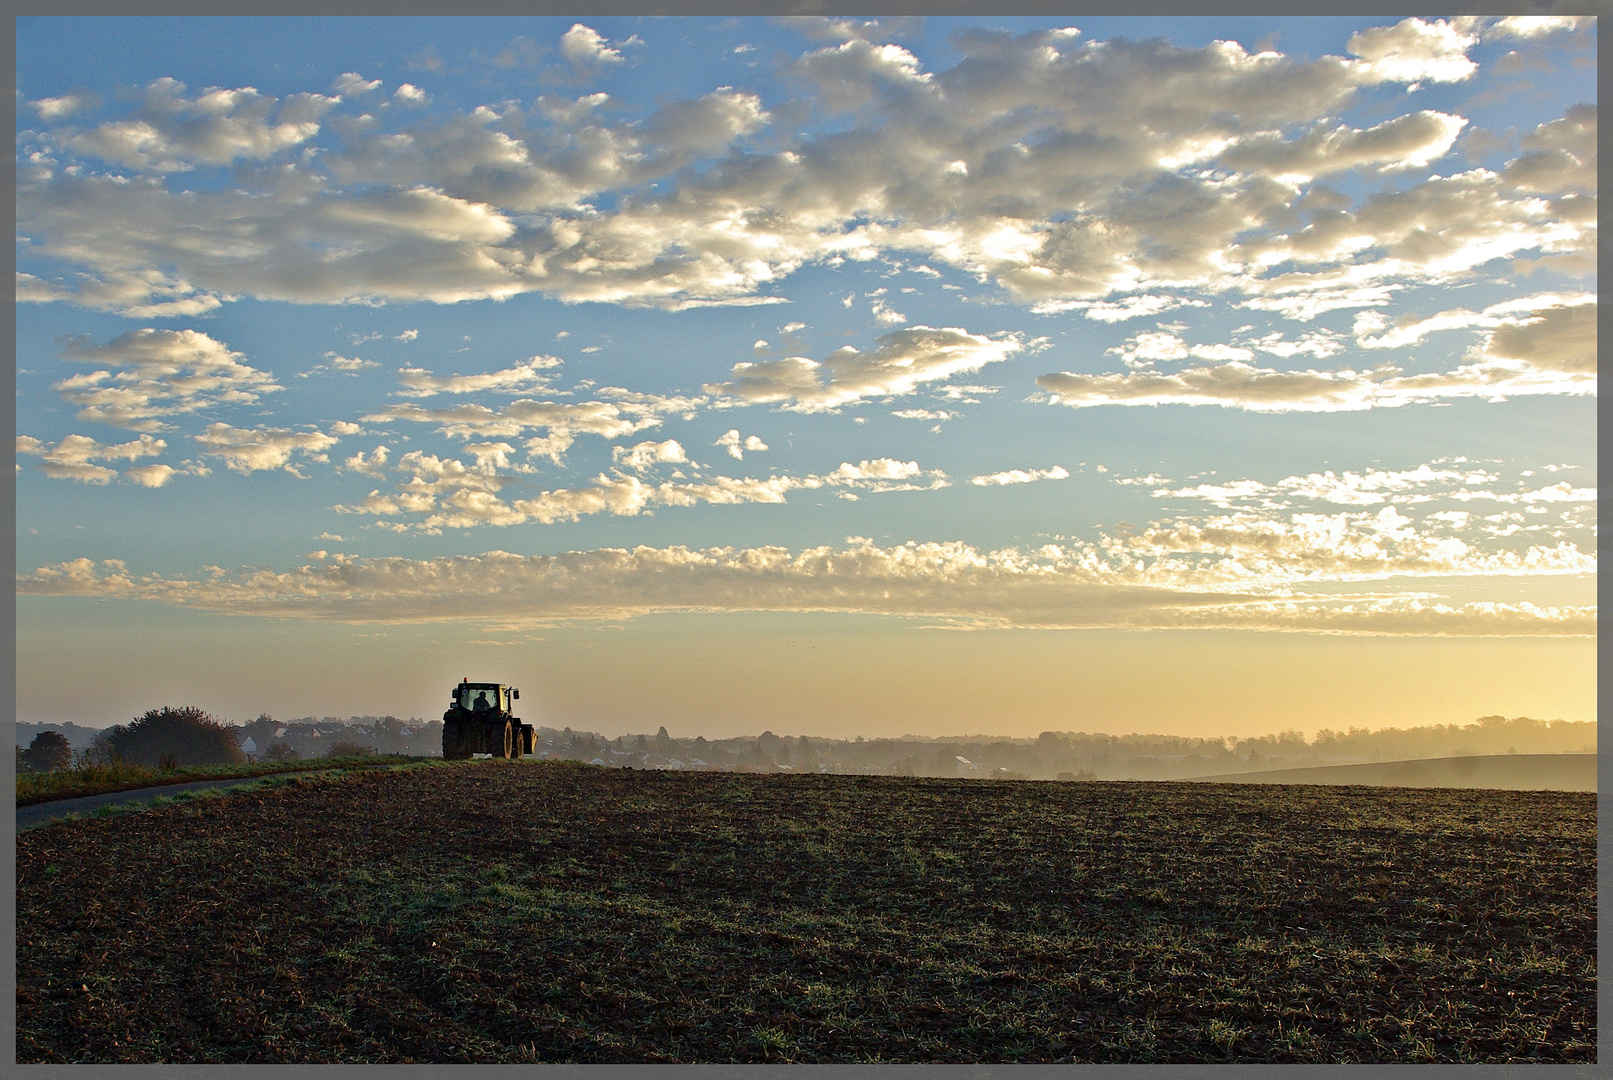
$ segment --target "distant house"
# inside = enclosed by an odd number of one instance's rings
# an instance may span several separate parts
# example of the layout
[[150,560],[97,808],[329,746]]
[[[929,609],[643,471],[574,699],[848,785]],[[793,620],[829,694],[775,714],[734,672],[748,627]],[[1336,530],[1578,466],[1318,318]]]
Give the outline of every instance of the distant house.
[[250,754],[256,753],[259,750],[254,738],[248,737],[241,743],[241,748],[243,752]]
[[588,763],[595,765],[603,766],[607,763],[600,757],[595,757]]

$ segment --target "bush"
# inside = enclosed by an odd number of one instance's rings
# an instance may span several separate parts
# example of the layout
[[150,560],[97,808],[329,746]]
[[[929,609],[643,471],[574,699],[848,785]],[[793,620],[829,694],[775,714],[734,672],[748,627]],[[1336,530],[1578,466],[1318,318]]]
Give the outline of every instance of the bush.
[[326,756],[331,758],[346,757],[368,756],[376,753],[375,748],[369,745],[353,741],[340,740],[330,744]]
[[240,748],[240,729],[219,721],[193,705],[150,710],[126,726],[120,725],[108,730],[107,747],[112,759],[152,767],[240,763],[245,762],[245,755]]
[[73,751],[66,737],[58,732],[47,731],[37,734],[28,748],[21,756],[21,762],[25,763],[28,771],[41,773],[69,767],[73,760]]
[[301,759],[301,753],[284,741],[277,741],[268,744],[262,754],[264,760],[274,762]]

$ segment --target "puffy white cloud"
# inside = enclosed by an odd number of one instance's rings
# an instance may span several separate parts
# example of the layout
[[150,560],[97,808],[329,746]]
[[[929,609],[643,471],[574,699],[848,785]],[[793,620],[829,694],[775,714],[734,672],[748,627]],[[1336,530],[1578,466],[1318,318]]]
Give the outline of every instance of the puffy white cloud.
[[608,46],[605,38],[596,31],[581,23],[574,23],[561,38],[559,47],[562,56],[575,68],[588,68],[619,64],[624,60],[621,52]]
[[341,75],[333,82],[332,87],[335,92],[344,97],[350,97],[359,96],[373,91],[382,85],[381,80],[365,80],[362,75],[355,72],[346,72]]
[[423,105],[429,101],[429,95],[422,89],[410,83],[402,83],[393,94],[394,98],[407,106],[418,106]]
[[191,330],[172,331],[148,328],[126,332],[102,346],[85,337],[67,338],[62,355],[71,360],[94,365],[101,369],[70,377],[53,385],[65,401],[82,406],[77,419],[140,431],[157,431],[173,427],[162,419],[222,405],[254,404],[262,394],[283,389],[271,376],[244,363],[242,355],[202,332]]
[[49,122],[95,107],[99,104],[98,96],[87,93],[70,93],[65,95],[35,100],[28,103],[42,120]]
[[230,470],[244,474],[261,470],[282,469],[299,477],[303,475],[290,460],[294,455],[322,463],[329,460],[323,451],[339,442],[338,438],[315,431],[297,431],[281,428],[258,427],[253,429],[234,428],[220,421],[207,426],[203,433],[192,437],[205,448],[208,456],[220,458]]
[[1401,82],[1453,82],[1466,80],[1477,68],[1477,64],[1466,56],[1466,51],[1478,42],[1477,35],[1459,28],[1455,23],[1443,20],[1428,22],[1410,17],[1391,26],[1373,27],[1352,35],[1347,44],[1348,51],[1361,59],[1355,69],[1364,82],[1396,81]]
[[705,385],[708,394],[728,395],[751,404],[779,403],[784,410],[804,412],[831,412],[863,398],[910,393],[922,383],[943,380],[1005,359],[1022,347],[1014,338],[990,338],[960,329],[914,326],[878,337],[875,349],[866,353],[847,345],[829,355],[821,364],[803,357],[735,363],[732,382]]
[[136,118],[108,122],[68,137],[64,143],[70,150],[136,169],[158,172],[185,171],[201,164],[224,165],[240,159],[265,159],[280,151],[306,142],[319,132],[321,117],[340,100],[312,93],[295,94],[280,102],[249,87],[231,90],[211,88],[194,98],[184,97],[185,84],[164,77],[147,86]]
[[384,445],[378,445],[375,449],[367,454],[363,451],[345,460],[343,466],[346,470],[371,476],[381,480],[385,478],[384,470],[390,454]]
[[564,363],[559,358],[538,354],[512,367],[493,372],[470,375],[437,376],[424,368],[408,367],[399,369],[399,380],[407,388],[394,394],[401,397],[422,398],[441,393],[460,394],[488,391],[503,392],[527,392],[548,388],[551,376],[544,373]]
[[660,463],[685,463],[689,461],[683,448],[676,440],[666,440],[659,443],[652,441],[641,442],[631,447],[612,447],[612,461],[618,465],[638,472]]
[[[160,454],[167,446],[165,441],[145,434],[127,443],[112,445],[102,444],[87,436],[69,434],[52,447],[31,436],[16,437],[15,453],[42,456],[41,469],[48,477],[104,485],[118,476],[117,470],[93,464],[93,461],[132,460]],[[146,466],[126,470],[125,476],[146,486],[158,487],[175,471],[166,466]],[[151,478],[161,475],[161,479],[151,483]]]
[[172,476],[176,475],[179,471],[167,465],[158,463],[152,465],[132,467],[125,471],[124,476],[131,481],[150,488],[159,488],[164,486]]
[[[501,551],[433,559],[361,558],[315,552],[315,561],[285,573],[254,569],[193,580],[130,575],[123,563],[74,559],[18,576],[18,594],[115,597],[184,604],[193,609],[356,623],[401,623],[449,620],[488,621],[532,626],[564,620],[621,619],[668,611],[825,611],[893,615],[957,626],[1085,628],[1216,628],[1393,635],[1595,635],[1595,609],[1482,602],[1451,606],[1429,598],[1275,591],[1250,574],[1156,571],[1128,551],[1089,546],[982,552],[960,542],[911,542],[886,548],[855,540],[843,548],[634,548],[523,557]],[[1267,533],[1231,523],[1222,541],[1270,562],[1310,563],[1319,549],[1328,564],[1351,563],[1380,573],[1386,560],[1365,549],[1339,551],[1336,537],[1321,526],[1304,535]],[[1157,534],[1135,548],[1197,549],[1219,542],[1202,533],[1195,536]],[[1450,552],[1440,549],[1423,561],[1451,565]],[[1542,562],[1573,562],[1572,553],[1560,550]]]
[[757,436],[753,435],[741,438],[738,429],[731,429],[715,440],[714,445],[723,447],[732,458],[743,460],[744,451],[748,450],[760,452],[768,450],[768,446]]
[[1071,474],[1061,466],[1053,466],[1046,469],[1021,470],[1017,469],[986,475],[981,475],[971,478],[970,483],[979,486],[997,486],[1026,483],[1048,479],[1065,479]]

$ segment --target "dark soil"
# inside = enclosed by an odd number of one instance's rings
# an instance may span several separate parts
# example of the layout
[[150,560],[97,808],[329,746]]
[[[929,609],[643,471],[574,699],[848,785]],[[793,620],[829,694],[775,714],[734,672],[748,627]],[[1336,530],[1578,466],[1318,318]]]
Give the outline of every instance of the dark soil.
[[18,1062],[1263,1062],[1595,1062],[1595,795],[1571,793],[1126,783],[1071,783],[646,772],[536,763],[475,762],[264,791],[33,830],[17,837]]

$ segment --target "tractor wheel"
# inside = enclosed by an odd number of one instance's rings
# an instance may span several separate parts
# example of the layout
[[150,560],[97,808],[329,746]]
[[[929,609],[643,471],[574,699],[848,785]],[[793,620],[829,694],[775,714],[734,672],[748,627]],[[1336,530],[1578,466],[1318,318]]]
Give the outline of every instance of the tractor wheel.
[[452,724],[444,726],[443,735],[443,759],[448,760],[457,760],[470,756],[464,750],[465,737],[462,725]]
[[506,760],[512,758],[514,749],[512,725],[506,721],[502,731],[502,743],[495,748],[495,756],[500,756]]

